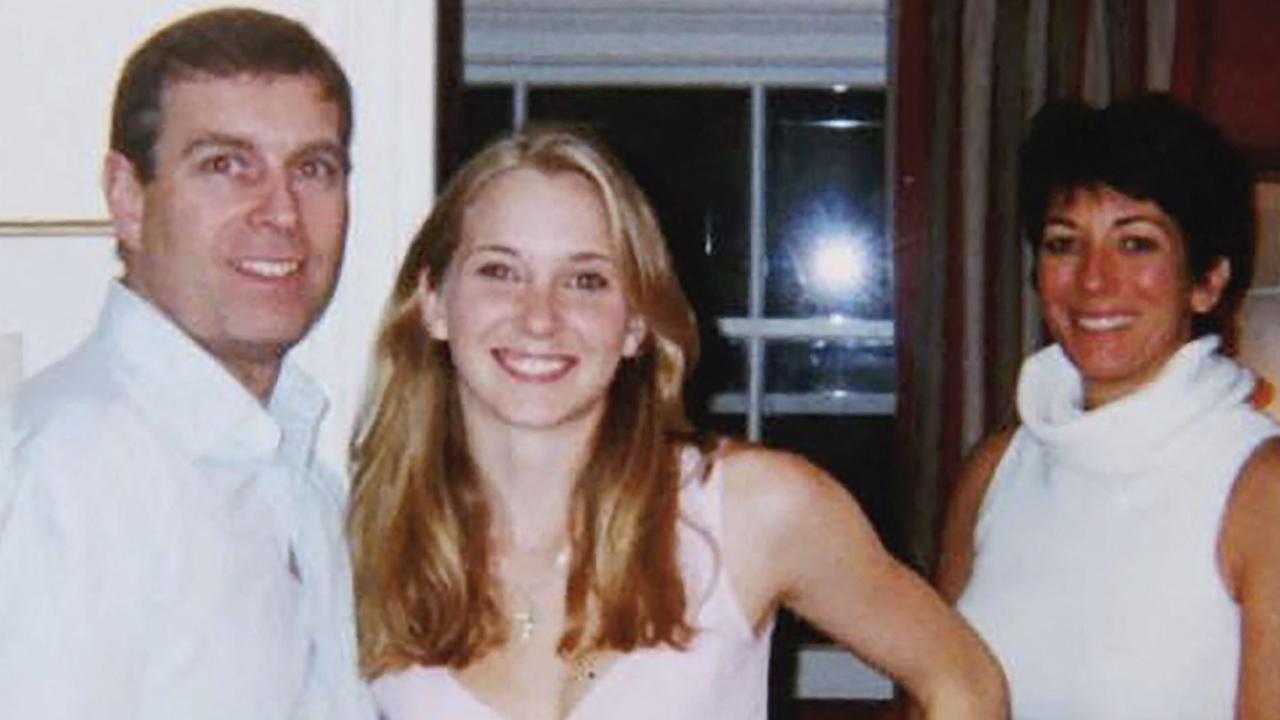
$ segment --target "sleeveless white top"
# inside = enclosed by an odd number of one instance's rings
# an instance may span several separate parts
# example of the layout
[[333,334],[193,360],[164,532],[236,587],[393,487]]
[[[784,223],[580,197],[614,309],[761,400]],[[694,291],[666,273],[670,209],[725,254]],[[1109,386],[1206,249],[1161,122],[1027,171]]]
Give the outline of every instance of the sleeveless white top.
[[1016,392],[1021,426],[997,468],[981,509],[976,530],[973,574],[957,605],[1000,658],[1008,678],[1015,719],[1226,720],[1233,716],[1240,648],[1240,612],[1224,585],[1217,560],[1219,531],[1229,492],[1244,462],[1260,443],[1278,432],[1273,422],[1247,405],[1255,380],[1247,370],[1216,353],[1218,338],[1204,337],[1185,346],[1170,359],[1157,378],[1137,392],[1089,412],[1083,412],[1081,378],[1057,345],[1038,353],[1025,362]]
[[[684,453],[684,477],[680,498],[679,553],[687,590],[694,598],[696,636],[685,652],[662,646],[634,651],[613,661],[568,716],[572,720],[765,720],[771,628],[758,635],[742,611],[721,560],[723,485],[719,462],[706,474],[698,451],[690,449]],[[374,680],[373,691],[385,720],[506,720],[459,683],[447,668],[416,666]]]

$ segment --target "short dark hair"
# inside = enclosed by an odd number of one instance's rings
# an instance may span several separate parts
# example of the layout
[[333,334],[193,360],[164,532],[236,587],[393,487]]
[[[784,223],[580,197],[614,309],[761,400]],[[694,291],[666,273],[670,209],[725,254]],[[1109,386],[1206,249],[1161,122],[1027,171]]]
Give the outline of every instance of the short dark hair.
[[1193,336],[1217,331],[1230,347],[1235,335],[1235,315],[1252,278],[1255,248],[1254,174],[1245,158],[1225,140],[1221,132],[1193,110],[1164,94],[1151,93],[1120,100],[1101,110],[1071,100],[1048,103],[1035,115],[1020,154],[1019,211],[1026,240],[1035,248],[1042,236],[1045,217],[1052,204],[1076,191],[1107,187],[1136,200],[1153,202],[1177,224],[1185,243],[1187,277],[1198,283],[1221,257],[1229,261],[1231,276],[1219,302],[1212,312],[1193,320]]
[[143,183],[154,178],[154,149],[163,117],[162,101],[165,90],[175,81],[199,76],[228,77],[244,74],[259,75],[303,75],[313,78],[321,85],[326,97],[338,106],[340,138],[344,148],[349,147],[353,120],[351,90],[347,77],[329,50],[301,23],[279,15],[247,8],[227,8],[200,12],[183,18],[154,33],[129,57],[117,86],[112,115],[110,148],[124,155],[133,165]]

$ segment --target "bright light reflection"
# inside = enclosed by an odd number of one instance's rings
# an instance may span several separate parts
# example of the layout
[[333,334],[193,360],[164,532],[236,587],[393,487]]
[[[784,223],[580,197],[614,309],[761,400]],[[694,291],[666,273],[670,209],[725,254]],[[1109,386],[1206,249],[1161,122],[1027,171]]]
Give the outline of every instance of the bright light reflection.
[[860,242],[849,233],[819,238],[811,245],[808,261],[808,274],[813,284],[813,290],[826,295],[839,297],[857,294],[865,283],[868,275],[868,263]]

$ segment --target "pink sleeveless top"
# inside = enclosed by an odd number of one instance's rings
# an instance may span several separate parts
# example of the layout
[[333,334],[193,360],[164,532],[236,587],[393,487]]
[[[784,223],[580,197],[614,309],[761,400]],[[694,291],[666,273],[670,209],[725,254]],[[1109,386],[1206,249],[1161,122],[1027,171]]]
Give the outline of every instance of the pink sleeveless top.
[[[695,614],[696,635],[687,650],[681,651],[664,646],[639,650],[618,658],[604,672],[568,716],[572,720],[762,720],[766,719],[768,670],[772,620],[766,632],[757,635],[742,611],[721,560],[723,482],[719,462],[704,476],[698,452],[691,449],[684,452],[684,479],[681,490],[680,560]],[[382,676],[371,684],[384,720],[507,720],[472,694],[443,667],[414,666],[403,671]]]

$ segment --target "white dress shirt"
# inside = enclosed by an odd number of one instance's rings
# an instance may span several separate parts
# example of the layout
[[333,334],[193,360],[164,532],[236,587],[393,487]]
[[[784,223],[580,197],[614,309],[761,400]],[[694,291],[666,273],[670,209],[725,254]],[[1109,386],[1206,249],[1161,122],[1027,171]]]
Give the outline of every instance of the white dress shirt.
[[0,717],[57,720],[364,718],[371,712],[366,689],[356,675],[350,573],[342,531],[344,485],[314,462],[315,431],[327,404],[316,386],[287,361],[266,409],[214,359],[148,303],[116,283],[93,335],[66,359],[26,382],[0,405]]

